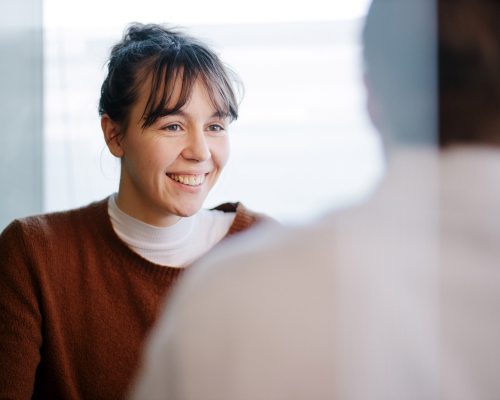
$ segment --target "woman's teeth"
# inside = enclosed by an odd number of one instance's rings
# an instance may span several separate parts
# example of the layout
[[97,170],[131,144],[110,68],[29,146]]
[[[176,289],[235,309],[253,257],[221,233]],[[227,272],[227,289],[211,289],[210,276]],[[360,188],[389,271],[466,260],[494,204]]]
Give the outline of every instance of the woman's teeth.
[[174,180],[180,183],[191,186],[197,186],[202,185],[205,179],[205,175],[204,174],[198,175],[184,175],[168,174],[169,177]]

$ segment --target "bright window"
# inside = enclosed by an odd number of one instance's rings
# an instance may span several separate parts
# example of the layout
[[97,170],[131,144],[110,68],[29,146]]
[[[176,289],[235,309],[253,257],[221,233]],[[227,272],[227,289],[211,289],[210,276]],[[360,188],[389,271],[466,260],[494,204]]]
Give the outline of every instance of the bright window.
[[45,211],[76,207],[101,198],[117,190],[120,164],[108,152],[103,142],[97,110],[100,86],[105,74],[105,62],[111,45],[119,39],[126,24],[133,21],[148,22],[164,22],[185,27],[188,32],[203,39],[218,51],[224,61],[237,71],[245,85],[245,95],[241,104],[240,117],[230,128],[232,155],[219,183],[208,198],[206,207],[222,202],[240,200],[253,209],[267,213],[286,223],[294,223],[317,216],[333,207],[341,207],[360,200],[368,194],[382,173],[383,167],[379,141],[369,122],[365,112],[359,37],[368,1],[331,2],[315,0],[300,2],[259,0],[240,4],[227,0],[175,2],[144,0],[139,3],[90,1],[76,3],[59,0],[46,0],[44,10],[45,32]]

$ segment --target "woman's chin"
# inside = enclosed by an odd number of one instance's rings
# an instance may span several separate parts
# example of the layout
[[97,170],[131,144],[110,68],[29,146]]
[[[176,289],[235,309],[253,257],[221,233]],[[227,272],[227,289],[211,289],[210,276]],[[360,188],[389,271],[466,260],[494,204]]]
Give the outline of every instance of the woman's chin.
[[180,217],[184,217],[185,218],[190,217],[194,215],[202,208],[202,204],[194,204],[192,205],[186,205],[182,207],[180,207],[175,210],[175,214]]

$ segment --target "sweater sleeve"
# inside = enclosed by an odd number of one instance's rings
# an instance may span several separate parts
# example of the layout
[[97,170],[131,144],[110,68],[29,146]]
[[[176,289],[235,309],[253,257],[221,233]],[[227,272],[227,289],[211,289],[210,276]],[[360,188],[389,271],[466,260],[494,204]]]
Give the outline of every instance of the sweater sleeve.
[[34,265],[31,261],[26,246],[26,239],[22,225],[19,221],[14,221],[0,234],[0,399],[28,399],[32,397],[36,370],[40,360],[40,349],[42,341],[41,328],[41,319],[33,270]]
[[270,224],[279,225],[278,221],[265,214],[252,211],[245,207],[242,203],[238,202],[239,203],[224,203],[213,209],[216,210],[220,210],[226,212],[236,212],[235,218],[228,232],[227,237],[247,230],[259,224],[264,222],[269,225]]

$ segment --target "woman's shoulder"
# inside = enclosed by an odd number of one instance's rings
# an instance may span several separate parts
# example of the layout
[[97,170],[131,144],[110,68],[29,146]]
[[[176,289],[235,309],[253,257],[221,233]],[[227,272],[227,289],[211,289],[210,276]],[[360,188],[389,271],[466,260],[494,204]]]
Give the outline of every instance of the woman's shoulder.
[[210,209],[216,211],[221,211],[227,213],[236,213],[232,224],[228,232],[228,236],[248,229],[264,222],[278,223],[277,221],[264,213],[254,211],[248,208],[242,202],[227,202]]

